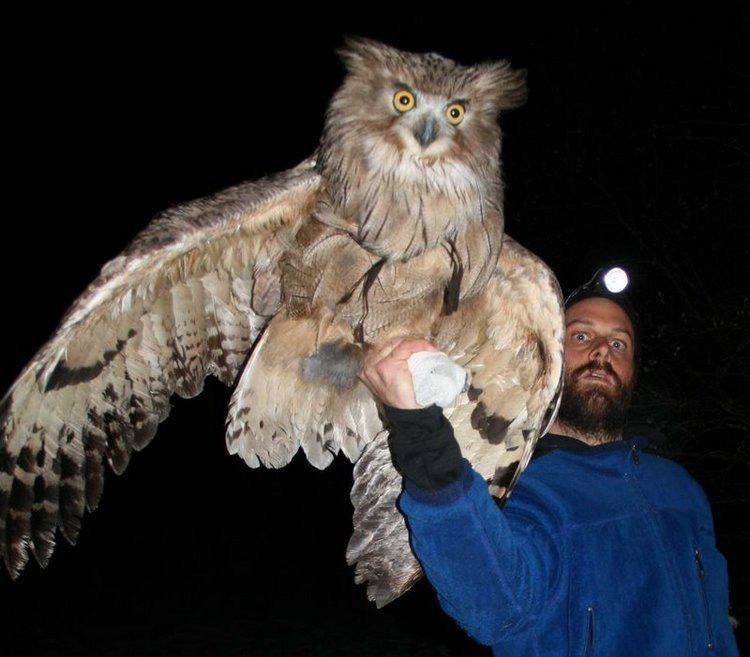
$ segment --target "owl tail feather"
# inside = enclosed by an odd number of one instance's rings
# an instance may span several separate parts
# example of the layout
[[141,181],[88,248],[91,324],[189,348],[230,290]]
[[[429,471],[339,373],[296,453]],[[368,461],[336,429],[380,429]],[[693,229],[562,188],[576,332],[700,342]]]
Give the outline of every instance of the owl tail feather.
[[317,321],[313,318],[294,319],[278,316],[271,321],[251,354],[231,398],[227,422],[226,439],[229,452],[240,455],[249,466],[283,467],[289,462],[301,446],[309,461],[320,469],[325,468],[340,450],[353,462],[359,457],[363,447],[382,427],[375,404],[370,394],[357,377],[360,366],[361,350],[353,343],[351,330],[341,324]]

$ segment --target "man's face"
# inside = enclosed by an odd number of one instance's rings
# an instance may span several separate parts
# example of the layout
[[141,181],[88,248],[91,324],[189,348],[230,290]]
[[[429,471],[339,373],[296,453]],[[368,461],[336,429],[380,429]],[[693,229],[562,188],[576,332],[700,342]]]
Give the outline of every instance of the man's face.
[[632,393],[634,369],[634,352],[633,327],[629,317],[619,305],[607,299],[595,297],[577,302],[566,311],[565,361],[565,384],[559,419],[567,425],[585,432],[600,434],[603,440],[613,440],[620,436]]

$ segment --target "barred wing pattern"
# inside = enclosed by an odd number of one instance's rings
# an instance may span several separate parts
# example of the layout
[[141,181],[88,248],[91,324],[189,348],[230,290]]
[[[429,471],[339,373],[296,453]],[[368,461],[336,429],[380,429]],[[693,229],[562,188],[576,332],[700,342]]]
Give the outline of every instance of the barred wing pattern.
[[46,566],[54,548],[57,527],[71,544],[76,541],[84,511],[96,509],[103,489],[103,458],[118,475],[127,467],[133,449],[140,450],[154,437],[158,424],[168,416],[170,395],[189,397],[199,394],[209,373],[232,386],[258,333],[278,308],[281,294],[276,264],[294,230],[308,216],[317,198],[319,182],[312,157],[289,171],[224,190],[212,196],[169,209],[155,218],[134,240],[122,254],[104,266],[100,275],[71,306],[54,335],[35,355],[0,403],[0,553],[12,577],[17,577],[29,559],[29,549],[42,567]]
[[[508,499],[519,476],[527,466],[538,438],[548,430],[557,413],[562,393],[564,324],[561,293],[556,279],[544,262],[506,235],[495,275],[485,291],[443,320],[435,337],[440,347],[469,371],[473,384],[446,413],[453,427],[463,455],[487,481],[493,494],[502,505]],[[395,505],[403,483],[390,458],[386,432],[381,432],[365,448],[355,467],[351,498],[354,509],[354,531],[347,549],[347,561],[355,567],[355,581],[367,584],[368,597],[380,608],[400,596],[422,577],[422,570],[410,548],[405,521]]]

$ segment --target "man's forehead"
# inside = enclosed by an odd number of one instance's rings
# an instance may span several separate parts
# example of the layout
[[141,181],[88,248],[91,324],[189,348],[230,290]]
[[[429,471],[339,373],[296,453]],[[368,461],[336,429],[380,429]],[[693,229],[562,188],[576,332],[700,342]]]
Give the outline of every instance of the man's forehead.
[[591,297],[580,301],[567,308],[565,315],[566,327],[575,324],[604,327],[611,331],[620,331],[633,337],[633,326],[628,314],[616,303],[608,299],[599,297]]

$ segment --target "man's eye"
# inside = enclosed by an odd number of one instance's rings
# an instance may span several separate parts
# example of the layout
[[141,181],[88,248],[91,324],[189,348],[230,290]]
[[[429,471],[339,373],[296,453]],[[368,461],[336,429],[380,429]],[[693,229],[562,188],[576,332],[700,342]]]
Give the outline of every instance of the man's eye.
[[620,340],[613,340],[612,343],[613,348],[620,350],[625,349],[625,343]]
[[574,333],[573,336],[574,341],[583,342],[586,338],[586,334],[581,332],[577,332],[579,333]]

